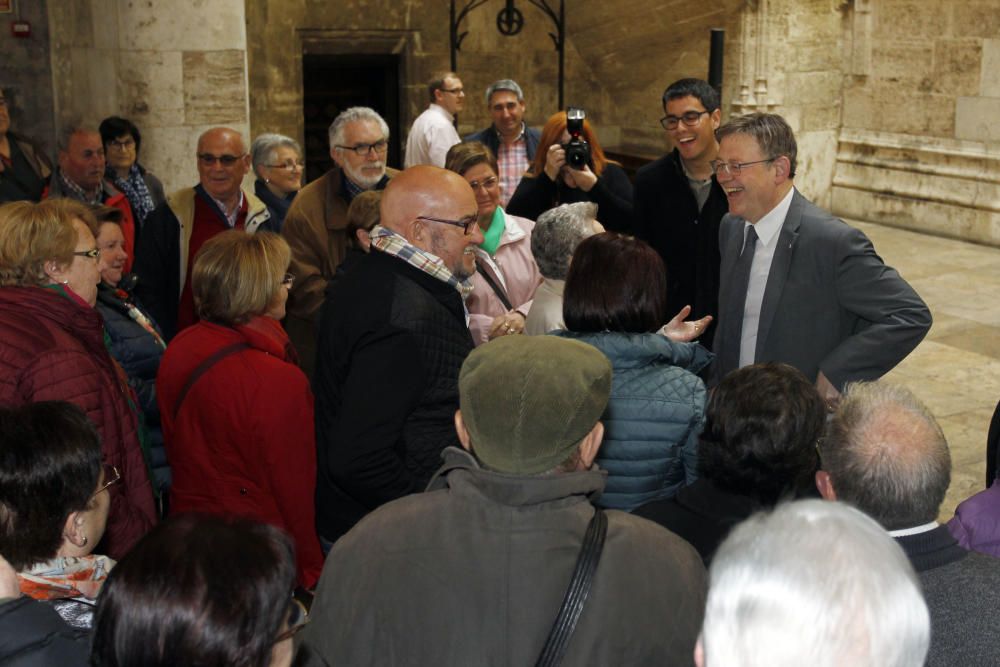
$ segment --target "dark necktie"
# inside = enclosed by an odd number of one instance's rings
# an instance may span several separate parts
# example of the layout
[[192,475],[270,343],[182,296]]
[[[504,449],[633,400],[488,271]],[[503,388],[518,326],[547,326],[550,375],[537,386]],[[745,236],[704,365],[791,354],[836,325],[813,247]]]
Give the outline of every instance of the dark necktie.
[[746,234],[743,249],[734,267],[730,283],[728,303],[725,312],[721,313],[720,332],[724,343],[721,350],[717,345],[714,349],[719,356],[718,362],[720,366],[716,379],[721,380],[725,375],[739,367],[739,361],[744,311],[751,267],[758,237],[754,227],[750,224],[746,229]]

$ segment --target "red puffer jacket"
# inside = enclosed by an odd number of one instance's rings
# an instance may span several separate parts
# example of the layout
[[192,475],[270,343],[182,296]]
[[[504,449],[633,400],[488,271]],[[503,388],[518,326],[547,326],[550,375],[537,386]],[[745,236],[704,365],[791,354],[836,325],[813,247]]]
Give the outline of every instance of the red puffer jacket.
[[[202,321],[182,331],[170,342],[161,362],[156,384],[165,444],[172,471],[171,512],[192,511],[240,515],[277,526],[290,534],[295,541],[300,585],[313,587],[322,569],[323,561],[315,527],[316,454],[313,397],[306,377],[293,360],[290,341],[279,323],[272,318],[258,317],[247,324],[232,328]],[[181,391],[200,364],[218,351],[238,343],[245,343],[249,347],[220,359],[193,383],[178,410],[177,403]]]
[[109,487],[111,503],[105,536],[99,551],[119,560],[157,521],[152,491],[139,440],[137,419],[129,404],[127,386],[122,381],[104,344],[103,320],[96,309],[79,305],[67,297],[46,289],[33,287],[2,287],[0,294],[0,404],[16,406],[38,401],[61,400],[72,402],[85,410],[101,437],[104,463],[118,467],[122,482]]

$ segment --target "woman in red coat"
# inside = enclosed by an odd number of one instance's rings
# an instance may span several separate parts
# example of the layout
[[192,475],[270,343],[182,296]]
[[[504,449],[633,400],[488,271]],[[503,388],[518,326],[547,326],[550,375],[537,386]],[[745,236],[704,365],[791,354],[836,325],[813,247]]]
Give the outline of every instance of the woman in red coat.
[[81,203],[59,198],[38,204],[18,202],[0,206],[0,404],[14,407],[40,401],[63,400],[81,406],[100,434],[103,464],[118,469],[122,482],[109,488],[110,508],[105,535],[98,551],[119,560],[157,521],[151,485],[141,447],[136,405],[125,375],[107,351],[101,314],[94,308],[100,279],[98,250],[91,229],[95,224],[91,211]]
[[322,556],[315,528],[314,494],[316,471],[313,401],[307,378],[295,362],[294,350],[280,324],[292,279],[286,272],[290,262],[290,248],[280,236],[268,233],[248,234],[237,229],[219,234],[206,242],[195,257],[192,276],[193,297],[200,322],[182,331],[169,344],[161,363],[156,384],[165,441],[173,472],[170,512],[192,511],[245,516],[280,527],[291,535],[296,545],[299,583],[308,588],[315,584],[322,568]]

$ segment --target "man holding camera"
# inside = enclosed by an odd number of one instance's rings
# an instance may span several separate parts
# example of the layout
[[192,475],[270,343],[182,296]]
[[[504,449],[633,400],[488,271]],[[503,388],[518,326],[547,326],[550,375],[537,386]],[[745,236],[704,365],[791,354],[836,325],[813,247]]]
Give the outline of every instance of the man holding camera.
[[[673,151],[638,170],[635,180],[635,235],[651,244],[662,257],[668,269],[668,312],[673,313],[690,304],[693,316],[697,319],[710,314],[717,318],[720,260],[718,238],[720,219],[729,211],[726,195],[712,174],[710,162],[717,157],[719,146],[714,134],[720,123],[720,95],[708,82],[698,79],[682,79],[671,84],[662,96],[664,114],[661,122],[673,147]],[[701,338],[702,344],[710,348],[715,329],[715,321]]]

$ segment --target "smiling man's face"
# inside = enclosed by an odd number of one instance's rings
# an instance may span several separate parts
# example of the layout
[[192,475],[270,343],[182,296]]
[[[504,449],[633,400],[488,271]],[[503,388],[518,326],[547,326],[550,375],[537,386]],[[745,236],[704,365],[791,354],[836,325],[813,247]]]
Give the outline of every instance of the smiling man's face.
[[715,130],[719,127],[721,115],[719,108],[709,114],[699,99],[693,96],[686,96],[668,100],[665,106],[665,115],[681,118],[688,112],[702,112],[696,124],[690,127],[683,122],[678,122],[677,127],[666,132],[677,149],[685,162],[706,161],[714,159],[718,150],[718,144],[715,138]]

